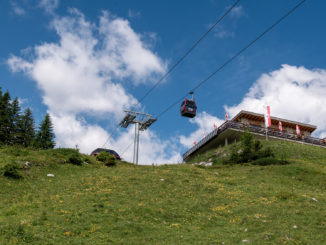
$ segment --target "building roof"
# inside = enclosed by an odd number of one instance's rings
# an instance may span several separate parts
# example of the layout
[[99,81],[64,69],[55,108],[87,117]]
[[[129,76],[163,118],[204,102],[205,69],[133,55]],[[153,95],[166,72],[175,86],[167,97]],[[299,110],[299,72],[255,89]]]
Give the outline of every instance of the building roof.
[[[303,130],[310,132],[312,132],[317,129],[317,126],[312,125],[295,121],[289,120],[271,116],[271,118],[272,124],[277,125],[279,121],[281,121],[283,127],[294,127],[297,125],[299,125],[300,129]],[[242,110],[239,113],[233,117],[231,121],[240,121],[240,118],[244,117],[252,120],[264,122],[264,114],[256,113],[248,111]]]

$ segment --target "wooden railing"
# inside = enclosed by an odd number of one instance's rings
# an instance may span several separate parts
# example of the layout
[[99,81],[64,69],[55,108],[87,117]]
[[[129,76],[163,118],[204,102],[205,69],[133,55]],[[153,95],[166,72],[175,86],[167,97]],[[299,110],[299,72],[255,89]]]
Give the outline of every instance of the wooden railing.
[[183,154],[183,160],[184,160],[204,145],[219,135],[227,129],[230,128],[244,131],[247,128],[251,132],[257,134],[266,135],[266,129],[267,131],[267,135],[269,136],[286,139],[288,140],[301,142],[326,147],[326,143],[325,139],[316,138],[314,137],[302,136],[298,136],[295,134],[285,132],[281,132],[277,130],[255,126],[245,124],[231,121],[226,121],[222,125],[215,129],[205,137]]

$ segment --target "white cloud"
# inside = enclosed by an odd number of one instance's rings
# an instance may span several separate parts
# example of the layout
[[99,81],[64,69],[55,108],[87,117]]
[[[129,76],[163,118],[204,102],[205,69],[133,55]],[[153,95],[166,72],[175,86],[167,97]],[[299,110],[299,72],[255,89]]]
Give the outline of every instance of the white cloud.
[[259,79],[253,84],[249,91],[238,105],[230,106],[225,106],[225,110],[233,116],[241,110],[248,110],[264,114],[266,105],[271,105],[271,114],[274,116],[311,124],[318,126],[317,136],[326,136],[326,106],[326,70],[322,69],[314,69],[310,70],[304,67],[299,67],[287,65],[283,65],[280,69],[269,73],[261,75]]
[[223,38],[234,37],[235,35],[236,34],[232,31],[227,30],[222,24],[219,24],[219,25],[215,27],[213,31],[214,35],[215,36],[219,38]]
[[25,15],[26,13],[25,9],[24,9],[19,5],[15,2],[14,1],[10,1],[11,6],[13,11],[16,15],[21,16]]
[[[141,83],[150,83],[152,77],[164,73],[167,65],[141,41],[141,36],[133,31],[128,21],[120,18],[112,18],[107,11],[102,13],[99,24],[86,21],[84,15],[75,9],[70,9],[70,16],[60,17],[54,17],[51,25],[58,35],[60,40],[56,43],[43,43],[30,50],[29,59],[11,55],[7,62],[13,72],[23,72],[36,82],[43,94],[43,102],[48,106],[48,110],[52,117],[58,146],[63,147],[74,147],[77,143],[82,152],[88,153],[103,144],[109,135],[102,127],[89,123],[88,118],[108,118],[108,122],[115,126],[123,115],[123,109],[127,108],[138,101],[125,90],[125,80],[129,80],[135,86]],[[180,154],[173,151],[167,142],[161,141],[152,131],[147,131],[141,138],[141,153],[140,159],[143,163],[180,161]],[[111,139],[109,146],[124,148],[133,140],[133,129],[126,132],[118,132],[118,137]],[[132,160],[128,151],[126,160]],[[173,154],[165,155],[166,149]],[[26,49],[23,55],[26,56]],[[113,131],[114,126],[110,126]]]
[[128,17],[131,19],[135,18],[139,18],[141,15],[142,14],[138,11],[132,10],[133,9],[128,9]]
[[39,4],[40,7],[44,9],[47,13],[52,14],[53,14],[55,10],[58,6],[59,4],[59,0],[41,0]]
[[[152,130],[148,129],[148,130],[140,132],[139,153],[139,163],[143,164],[162,163],[177,163],[182,162],[182,158],[179,149],[176,144],[179,142],[173,142],[173,139],[165,140],[161,140]],[[133,144],[132,144],[134,137],[134,127],[132,126],[125,132],[121,135],[117,141],[113,142],[112,141],[108,144],[118,149],[123,149],[124,153],[123,157],[128,159],[131,161],[133,157]]]
[[180,141],[181,144],[188,148],[193,146],[195,140],[197,143],[203,138],[204,134],[206,135],[212,131],[214,130],[214,123],[217,127],[219,126],[225,121],[209,114],[204,111],[204,112],[200,113],[194,118],[190,120],[191,123],[197,125],[197,130],[192,133],[188,136],[181,136],[179,137]]
[[[132,161],[133,157],[133,149],[134,127],[132,126],[122,132],[119,132],[119,137],[116,139],[109,138],[110,135],[102,128],[97,125],[90,125],[82,118],[77,119],[74,115],[68,115],[58,116],[52,113],[51,117],[55,126],[55,131],[57,139],[57,147],[63,147],[67,146],[72,147],[78,146],[81,151],[89,153],[97,147],[102,147],[106,140],[109,139],[105,146],[115,150],[120,154],[122,158]],[[139,154],[139,164],[166,163],[177,163],[182,161],[180,153],[174,149],[177,148],[173,142],[169,141],[162,141],[151,129],[140,133]]]
[[[235,37],[235,32],[232,30],[236,27],[236,23],[239,18],[246,16],[246,14],[243,7],[240,5],[234,7],[229,14],[229,15],[232,20],[227,26],[224,25],[220,23],[215,27],[213,31],[214,35],[215,36],[219,38],[224,38]],[[231,7],[229,6],[225,9],[229,9]]]
[[235,7],[231,10],[230,15],[232,18],[236,18],[237,19],[241,17],[246,16],[246,14],[243,7],[240,5]]

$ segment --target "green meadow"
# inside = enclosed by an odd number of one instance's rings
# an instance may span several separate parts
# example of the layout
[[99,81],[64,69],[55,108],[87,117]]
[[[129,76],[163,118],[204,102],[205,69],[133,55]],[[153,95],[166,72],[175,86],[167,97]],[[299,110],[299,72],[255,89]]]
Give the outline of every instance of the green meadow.
[[[38,150],[10,147],[0,147],[0,244],[194,244],[326,244],[326,149],[317,147],[285,142],[269,141],[262,144],[270,146],[279,158],[286,159],[290,164],[261,166],[248,164],[225,165],[220,162],[221,157],[228,153],[230,147],[215,149],[194,159],[192,163],[209,160],[215,164],[211,168],[190,164],[151,166],[137,166],[124,162],[118,162],[116,166],[108,167],[87,156],[83,156],[83,164],[79,166],[69,163],[68,156],[72,150],[63,149],[45,150]],[[4,166],[13,163],[20,167],[19,174],[23,177],[18,179],[4,176]],[[23,167],[27,161],[29,166]],[[51,173],[55,177],[47,177]]]

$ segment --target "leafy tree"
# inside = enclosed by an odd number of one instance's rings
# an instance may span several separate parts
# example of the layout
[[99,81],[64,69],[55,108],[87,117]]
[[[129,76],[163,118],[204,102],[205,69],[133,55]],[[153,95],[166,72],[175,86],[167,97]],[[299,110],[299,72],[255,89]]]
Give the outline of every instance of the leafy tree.
[[21,140],[22,144],[26,147],[32,146],[33,142],[35,138],[35,124],[34,119],[31,112],[30,108],[27,108],[21,118],[20,122],[21,136]]
[[37,147],[44,149],[50,149],[54,148],[55,144],[54,140],[55,136],[53,130],[53,126],[50,117],[51,116],[47,113],[44,119],[41,123],[38,131],[36,137],[35,143]]

